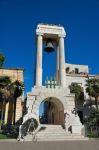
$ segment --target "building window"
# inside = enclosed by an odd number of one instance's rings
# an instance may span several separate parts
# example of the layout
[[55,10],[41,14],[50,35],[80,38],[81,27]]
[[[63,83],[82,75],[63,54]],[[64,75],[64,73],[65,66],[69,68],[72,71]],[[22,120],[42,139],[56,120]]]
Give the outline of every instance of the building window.
[[79,74],[79,69],[77,68],[75,68],[75,74]]
[[66,69],[66,74],[69,74],[70,68],[68,66]]

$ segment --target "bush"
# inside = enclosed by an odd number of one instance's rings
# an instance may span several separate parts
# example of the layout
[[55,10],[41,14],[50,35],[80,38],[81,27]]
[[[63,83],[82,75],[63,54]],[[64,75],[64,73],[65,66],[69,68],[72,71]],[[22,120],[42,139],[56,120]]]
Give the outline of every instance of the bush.
[[87,135],[87,137],[92,138],[98,138],[99,136],[97,133],[92,132],[88,132]]
[[18,126],[10,125],[3,125],[2,128],[2,134],[4,134],[8,136],[9,137],[13,138],[17,138],[19,133],[19,127]]
[[[19,134],[19,124],[15,125],[5,124],[7,125],[2,125],[2,134],[5,135],[10,138],[17,138]],[[22,131],[22,136],[25,136],[27,133],[29,128],[29,132],[33,132],[36,128],[37,130],[38,124],[38,123],[36,119],[32,118],[30,119],[28,119],[23,125],[22,123],[21,133]],[[34,127],[33,124],[30,124],[33,122],[34,123]]]
[[99,110],[95,109],[91,112],[91,113],[89,117],[87,117],[85,121],[86,125],[87,129],[86,127],[87,131],[87,136],[90,137],[94,137],[92,138],[96,137],[94,138],[99,137]]
[[3,134],[0,133],[0,139],[9,139],[9,137],[7,135]]

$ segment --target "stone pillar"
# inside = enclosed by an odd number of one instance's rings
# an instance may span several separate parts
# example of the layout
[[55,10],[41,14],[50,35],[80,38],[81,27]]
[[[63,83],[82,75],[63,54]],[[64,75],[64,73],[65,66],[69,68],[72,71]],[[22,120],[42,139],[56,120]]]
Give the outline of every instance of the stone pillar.
[[60,81],[59,79],[60,83],[60,86],[65,87],[66,86],[66,82],[65,71],[65,56],[64,43],[64,37],[59,37],[59,75]]
[[9,102],[8,102],[5,107],[5,117],[4,121],[6,125],[8,122],[8,117],[9,113],[8,115],[9,109]]
[[58,85],[59,83],[59,45],[57,45],[56,56],[56,79]]
[[42,35],[38,35],[37,38],[37,54],[36,67],[36,83],[35,81],[36,86],[42,86]]
[[22,103],[22,97],[18,97],[20,98],[17,98],[16,103],[16,107],[15,118],[15,122],[17,122],[22,116],[22,106],[23,108]]

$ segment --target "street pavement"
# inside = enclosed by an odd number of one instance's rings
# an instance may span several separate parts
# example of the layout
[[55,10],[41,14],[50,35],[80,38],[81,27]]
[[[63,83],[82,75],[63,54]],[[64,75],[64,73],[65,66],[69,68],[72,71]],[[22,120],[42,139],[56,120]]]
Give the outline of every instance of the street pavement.
[[99,150],[99,140],[91,140],[89,141],[60,141],[54,142],[56,141],[52,142],[23,142],[11,141],[13,142],[9,141],[0,141],[0,150]]

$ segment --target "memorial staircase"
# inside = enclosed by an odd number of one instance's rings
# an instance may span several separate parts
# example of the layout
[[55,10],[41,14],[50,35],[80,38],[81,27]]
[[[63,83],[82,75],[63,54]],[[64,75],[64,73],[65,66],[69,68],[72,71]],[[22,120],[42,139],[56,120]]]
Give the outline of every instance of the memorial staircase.
[[66,133],[65,129],[60,125],[41,125],[41,127],[37,133],[33,134],[28,134],[24,137],[24,141],[58,141],[73,140],[85,140],[85,137],[81,135],[77,134],[73,134],[69,132],[70,133]]

